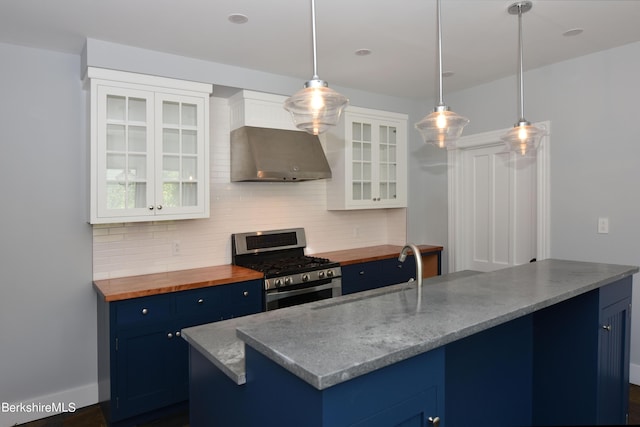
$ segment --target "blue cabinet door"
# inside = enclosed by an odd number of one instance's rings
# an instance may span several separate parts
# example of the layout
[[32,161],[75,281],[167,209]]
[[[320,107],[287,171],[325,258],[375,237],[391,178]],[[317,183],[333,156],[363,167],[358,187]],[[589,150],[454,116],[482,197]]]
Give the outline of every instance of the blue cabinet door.
[[395,258],[386,259],[354,264],[342,267],[342,291],[343,295],[377,288],[405,282],[416,276],[415,257],[411,255],[406,258],[404,264]]
[[400,262],[397,258],[393,258],[380,261],[382,268],[382,286],[386,286],[406,282],[412,279],[416,280],[416,263],[414,255],[408,255],[404,262]]
[[112,383],[114,401],[112,401],[113,419],[119,420],[168,405],[174,402],[174,377],[176,370],[172,369],[177,349],[182,339],[173,337],[169,338],[171,328],[169,323],[125,329],[119,332],[114,353],[115,359],[115,384]]
[[383,275],[382,264],[379,260],[369,262],[354,264],[342,267],[342,293],[345,295],[353,293],[377,288],[383,286]]
[[[621,295],[622,299],[601,308],[600,313],[599,344],[597,410],[597,423],[602,425],[625,424],[628,411],[630,339],[631,305],[630,286],[627,286],[629,293]],[[601,290],[606,293],[609,289]]]

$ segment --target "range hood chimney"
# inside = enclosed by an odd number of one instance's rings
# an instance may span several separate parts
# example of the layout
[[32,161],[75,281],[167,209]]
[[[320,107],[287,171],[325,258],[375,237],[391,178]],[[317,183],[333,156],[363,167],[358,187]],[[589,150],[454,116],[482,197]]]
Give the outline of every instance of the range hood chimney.
[[249,181],[292,182],[331,178],[331,171],[322,146],[318,137],[299,130],[294,126],[291,116],[283,107],[286,97],[278,95],[242,90],[229,99],[231,126],[231,181]]
[[244,126],[231,131],[231,181],[264,181],[291,182],[320,179],[331,178],[331,171],[322,147],[318,137],[301,131]]

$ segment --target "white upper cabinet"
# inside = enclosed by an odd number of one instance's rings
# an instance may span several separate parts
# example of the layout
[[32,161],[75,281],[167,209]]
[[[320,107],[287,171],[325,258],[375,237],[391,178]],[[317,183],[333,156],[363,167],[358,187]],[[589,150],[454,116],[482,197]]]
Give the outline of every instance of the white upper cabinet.
[[204,218],[209,216],[209,96],[212,90],[212,85],[89,67],[86,74],[90,80],[91,150],[91,190],[90,223],[104,223]]
[[327,209],[332,210],[387,208],[402,208],[407,206],[407,158],[406,149],[407,115],[349,106],[344,113],[339,125],[326,134],[327,157],[332,171],[332,179],[327,182]]

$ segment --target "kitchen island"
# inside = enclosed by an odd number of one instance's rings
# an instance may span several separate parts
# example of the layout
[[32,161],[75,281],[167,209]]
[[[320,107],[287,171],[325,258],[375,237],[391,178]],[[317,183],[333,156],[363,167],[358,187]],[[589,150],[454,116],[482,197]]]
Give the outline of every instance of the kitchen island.
[[628,381],[629,329],[632,275],[638,267],[554,260],[548,260],[489,273],[462,272],[426,280],[421,291],[410,283],[182,330],[190,346],[190,398],[192,427],[216,425],[332,426],[363,425],[372,426],[422,426],[429,422],[449,426],[483,425],[624,424],[626,412],[626,389]]

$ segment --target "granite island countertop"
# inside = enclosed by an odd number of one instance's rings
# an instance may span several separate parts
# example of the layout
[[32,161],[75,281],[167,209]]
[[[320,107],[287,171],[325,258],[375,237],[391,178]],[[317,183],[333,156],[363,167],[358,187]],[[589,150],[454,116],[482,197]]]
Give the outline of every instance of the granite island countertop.
[[501,324],[608,284],[638,272],[638,267],[618,265],[556,260],[546,260],[487,273],[463,272],[427,279],[418,293],[415,281],[290,308],[184,329],[182,336],[195,348],[240,385],[244,382],[244,345],[249,345],[279,365],[321,390]]

